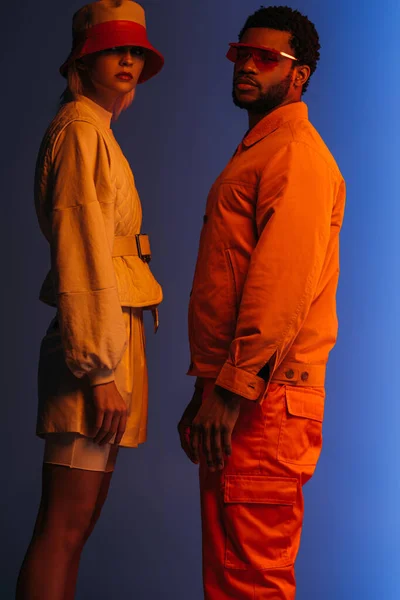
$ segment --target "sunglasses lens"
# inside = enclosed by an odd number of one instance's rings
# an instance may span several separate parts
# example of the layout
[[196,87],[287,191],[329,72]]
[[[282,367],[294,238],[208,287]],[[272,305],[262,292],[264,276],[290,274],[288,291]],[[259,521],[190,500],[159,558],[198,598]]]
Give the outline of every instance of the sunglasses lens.
[[237,49],[234,47],[230,47],[226,55],[226,58],[232,62],[236,62],[237,58]]
[[279,61],[279,54],[270,50],[267,50],[249,47],[230,47],[226,56],[230,61],[235,63],[238,65],[246,61],[251,57],[254,62],[258,70],[266,70],[275,66]]
[[274,66],[278,63],[279,59],[279,55],[278,54],[268,50],[254,50],[253,53],[253,59],[255,63],[257,68],[261,70],[263,69],[267,69]]
[[252,49],[250,48],[240,48],[240,47],[236,49],[236,62],[242,62],[246,60],[252,55]]

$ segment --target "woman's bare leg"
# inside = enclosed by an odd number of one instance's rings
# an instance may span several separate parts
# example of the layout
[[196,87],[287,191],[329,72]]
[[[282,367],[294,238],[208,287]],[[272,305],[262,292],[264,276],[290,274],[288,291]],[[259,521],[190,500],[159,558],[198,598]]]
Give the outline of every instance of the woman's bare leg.
[[[108,472],[104,474],[95,508],[90,525],[85,535],[85,538],[82,544],[82,547],[77,550],[73,558],[69,568],[68,577],[63,600],[74,600],[74,597],[78,575],[80,559],[83,548],[86,542],[89,538],[100,516],[102,508],[107,497],[113,472]],[[111,462],[115,462],[118,451],[118,446],[111,446],[109,459]]]
[[107,497],[108,492],[112,476],[112,472],[104,473],[103,480],[101,486],[97,503],[90,526],[85,535],[85,538],[80,548],[76,552],[69,567],[67,580],[63,600],[74,600],[80,561],[83,548],[86,542],[89,538],[100,516],[101,510]]
[[97,505],[102,495],[102,484],[107,491],[112,474],[75,469],[58,465],[44,464],[43,471],[42,499],[32,539],[22,565],[17,585],[16,600],[65,600],[66,587],[69,587],[69,598],[73,598],[76,575],[74,576],[73,583],[69,583],[69,571],[74,561],[78,561],[85,541],[93,528]]

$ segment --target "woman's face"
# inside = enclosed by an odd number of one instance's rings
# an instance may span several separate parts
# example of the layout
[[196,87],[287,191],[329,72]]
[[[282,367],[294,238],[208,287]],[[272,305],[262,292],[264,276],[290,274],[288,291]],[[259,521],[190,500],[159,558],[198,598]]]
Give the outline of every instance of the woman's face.
[[109,105],[122,96],[135,90],[138,81],[143,69],[145,61],[145,52],[142,48],[135,46],[125,46],[112,48],[86,56],[82,59],[83,67],[89,78],[91,86],[96,95],[104,102]]

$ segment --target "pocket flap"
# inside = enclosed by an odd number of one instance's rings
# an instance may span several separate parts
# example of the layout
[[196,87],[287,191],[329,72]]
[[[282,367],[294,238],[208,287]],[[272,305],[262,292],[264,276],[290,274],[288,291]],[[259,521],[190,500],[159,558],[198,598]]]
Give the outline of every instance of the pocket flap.
[[225,488],[224,501],[227,503],[252,503],[267,504],[294,505],[296,501],[298,483],[297,479],[293,478],[274,477],[262,475],[227,475],[225,478]]
[[296,388],[293,386],[286,386],[286,395],[287,407],[289,414],[293,416],[302,417],[321,422],[323,422],[325,398],[325,393],[324,389],[319,390],[302,387]]

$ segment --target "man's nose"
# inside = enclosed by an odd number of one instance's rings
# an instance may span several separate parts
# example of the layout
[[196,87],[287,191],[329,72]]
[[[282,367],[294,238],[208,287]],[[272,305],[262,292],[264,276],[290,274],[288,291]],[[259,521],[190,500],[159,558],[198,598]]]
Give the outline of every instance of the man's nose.
[[238,72],[251,73],[249,72],[255,73],[257,72],[257,68],[254,62],[253,57],[250,53],[248,57],[244,58],[240,63],[238,67]]

